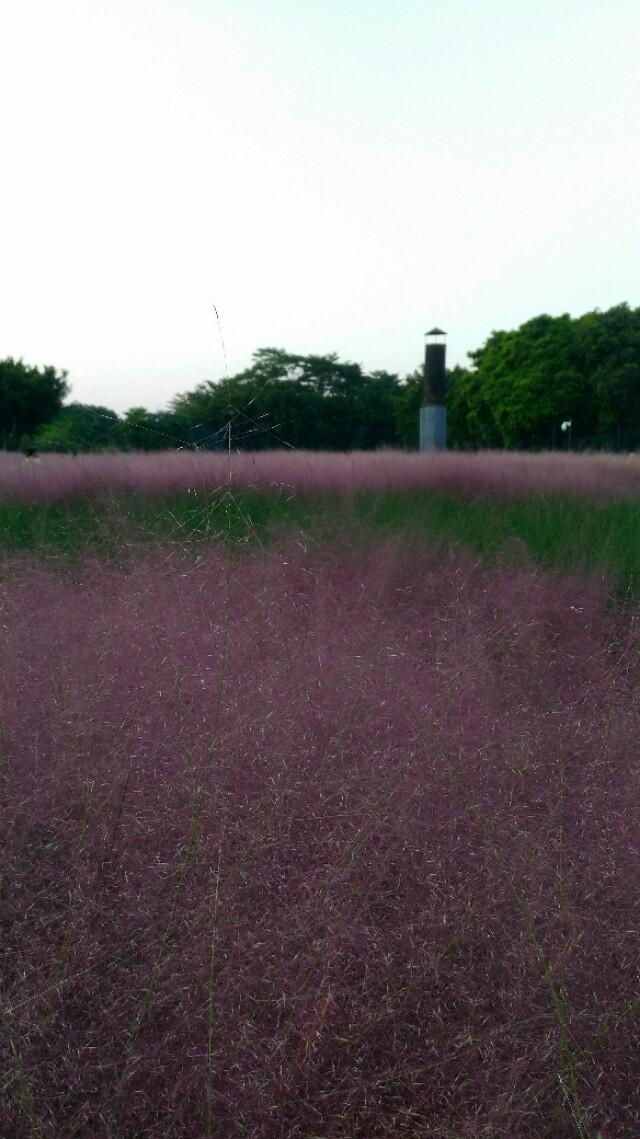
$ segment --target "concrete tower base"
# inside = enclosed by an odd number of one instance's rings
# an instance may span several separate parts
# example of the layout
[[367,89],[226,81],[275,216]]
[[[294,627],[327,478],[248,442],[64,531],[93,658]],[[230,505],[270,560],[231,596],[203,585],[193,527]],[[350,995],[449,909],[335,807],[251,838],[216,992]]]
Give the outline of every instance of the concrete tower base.
[[446,441],[447,427],[447,416],[446,407],[439,405],[421,406],[420,413],[420,451],[445,450],[447,445]]

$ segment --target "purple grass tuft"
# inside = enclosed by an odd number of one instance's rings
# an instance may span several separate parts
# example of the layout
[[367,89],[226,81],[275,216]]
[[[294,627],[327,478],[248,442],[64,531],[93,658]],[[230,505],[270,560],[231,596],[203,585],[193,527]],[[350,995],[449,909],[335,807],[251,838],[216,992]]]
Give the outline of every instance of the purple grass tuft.
[[[210,549],[197,565],[178,554],[135,561],[118,569],[90,560],[60,578],[29,562],[2,585],[1,910],[0,1135],[200,1139],[204,1137],[483,1137],[635,1139],[640,1132],[638,841],[640,826],[638,661],[640,614],[611,610],[603,585],[534,571],[480,567],[468,557],[442,564],[395,541],[369,549],[303,547],[292,540],[234,561],[230,590],[222,552]],[[126,470],[150,472],[137,455]]]
[[[387,492],[442,490],[471,494],[496,494],[513,497],[534,493],[562,492],[592,497],[637,495],[640,490],[640,456],[632,456],[487,452],[479,454],[452,452],[434,455],[389,451],[336,454],[289,451],[250,452],[231,455],[232,484],[244,490],[280,490],[296,494],[336,492],[349,494],[366,489]],[[166,495],[193,490],[211,490],[227,485],[229,457],[224,453],[186,452],[43,456],[38,464],[25,462],[21,455],[0,453],[0,501],[57,501],[81,495],[128,491],[151,495]]]

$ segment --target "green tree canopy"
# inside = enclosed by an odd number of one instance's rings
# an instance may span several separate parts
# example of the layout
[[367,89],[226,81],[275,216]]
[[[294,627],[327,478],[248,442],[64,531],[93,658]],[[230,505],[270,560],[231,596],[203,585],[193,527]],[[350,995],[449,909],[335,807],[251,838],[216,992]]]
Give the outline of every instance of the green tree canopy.
[[[263,449],[284,446],[322,450],[374,449],[381,446],[417,447],[424,378],[421,365],[401,381],[397,374],[384,371],[365,372],[359,363],[340,360],[336,353],[300,355],[269,346],[255,351],[250,368],[217,382],[208,381],[174,398],[169,410],[155,413],[136,406],[119,418],[107,408],[74,403],[61,407],[67,390],[66,373],[27,367],[22,361],[0,360],[0,446],[17,447],[29,436],[41,449],[94,450],[109,447],[149,450],[186,446],[226,449],[231,427],[231,445],[240,449]],[[603,312],[596,309],[580,317],[539,315],[512,331],[494,331],[482,346],[469,354],[471,367],[455,367],[447,372],[448,441],[451,448],[549,447],[565,419],[572,420],[574,440],[624,433],[640,435],[640,310],[621,304]]]
[[469,354],[477,369],[479,383],[475,387],[472,423],[478,432],[488,434],[495,426],[499,441],[506,447],[526,446],[533,437],[543,434],[554,424],[571,417],[578,408],[584,384],[576,354],[573,323],[568,314],[557,318],[543,315],[529,321],[513,332],[495,332],[482,348]]
[[632,309],[626,304],[621,304],[604,312],[596,311],[588,313],[575,321],[576,350],[583,374],[588,378],[587,402],[581,413],[588,414],[588,430],[594,433],[608,433],[618,429],[640,431],[640,308]]
[[89,452],[98,451],[118,446],[117,431],[120,419],[113,410],[102,406],[73,402],[61,408],[57,415],[38,432],[34,439],[34,446],[43,451],[80,452]]
[[36,433],[41,426],[53,418],[61,408],[63,399],[67,393],[66,372],[59,372],[51,366],[41,368],[28,366],[21,360],[7,359],[0,361],[0,446],[6,449],[16,449]]
[[164,450],[182,446],[185,442],[184,426],[177,414],[167,411],[151,412],[142,407],[133,407],[127,411],[118,424],[116,435],[116,444],[124,450],[140,450],[145,451]]
[[526,322],[514,331],[494,331],[482,347],[469,353],[474,368],[460,372],[449,394],[449,418],[458,446],[505,447],[549,446],[563,420],[572,420],[574,437],[587,437],[616,430],[640,432],[640,310],[621,304],[605,312],[596,310],[574,319],[567,314],[555,317],[544,314]]
[[300,356],[275,348],[263,348],[254,353],[251,367],[236,375],[218,382],[207,381],[190,392],[175,398],[171,406],[194,444],[211,447],[227,445],[227,424],[231,425],[231,444],[246,449],[261,449],[287,445],[299,448],[337,450],[366,449],[397,443],[394,415],[394,400],[399,384],[397,375],[381,371],[365,374],[360,365],[339,360],[336,354]]

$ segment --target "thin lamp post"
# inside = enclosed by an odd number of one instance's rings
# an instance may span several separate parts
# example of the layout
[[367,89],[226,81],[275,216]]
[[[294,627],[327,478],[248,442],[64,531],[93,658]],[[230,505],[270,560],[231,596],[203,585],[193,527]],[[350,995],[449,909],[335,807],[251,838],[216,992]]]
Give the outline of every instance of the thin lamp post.
[[561,425],[561,429],[563,433],[567,432],[567,449],[570,451],[572,448],[572,420],[564,420]]

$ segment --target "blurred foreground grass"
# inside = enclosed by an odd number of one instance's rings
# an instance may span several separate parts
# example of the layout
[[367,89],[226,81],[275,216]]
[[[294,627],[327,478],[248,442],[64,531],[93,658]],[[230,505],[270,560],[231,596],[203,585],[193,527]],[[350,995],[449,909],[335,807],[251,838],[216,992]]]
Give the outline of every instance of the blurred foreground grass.
[[352,497],[336,495],[294,496],[220,492],[157,498],[132,494],[72,500],[53,504],[0,503],[0,547],[5,557],[25,553],[46,559],[91,554],[111,558],[144,547],[171,544],[185,547],[230,540],[234,546],[267,541],[292,528],[313,542],[341,534],[357,542],[400,533],[410,541],[426,542],[444,552],[466,548],[488,560],[528,557],[540,567],[608,575],[619,595],[637,594],[640,587],[640,502],[632,499],[592,502],[565,495],[533,496],[515,501],[437,493],[382,494],[364,491]]

